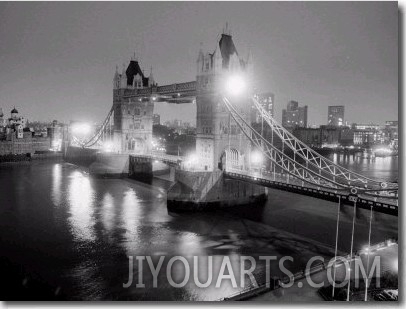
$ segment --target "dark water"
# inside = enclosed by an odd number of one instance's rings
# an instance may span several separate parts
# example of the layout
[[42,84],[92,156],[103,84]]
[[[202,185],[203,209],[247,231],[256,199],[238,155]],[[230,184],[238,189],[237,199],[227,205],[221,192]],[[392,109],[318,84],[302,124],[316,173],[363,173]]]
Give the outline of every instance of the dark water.
[[[234,266],[239,267],[239,256],[246,255],[257,257],[261,255],[294,256],[294,263],[290,265],[293,271],[303,268],[309,258],[315,255],[331,257],[334,252],[337,204],[276,190],[269,190],[269,200],[264,207],[240,208],[217,213],[195,214],[169,214],[166,207],[166,182],[156,179],[153,186],[124,179],[94,179],[76,166],[65,163],[32,163],[27,165],[12,165],[0,166],[0,245],[2,278],[8,286],[0,292],[1,299],[14,300],[30,299],[45,300],[61,299],[100,300],[215,300],[235,292],[227,281],[218,288],[213,284],[204,289],[196,287],[192,282],[181,288],[173,288],[167,283],[166,266],[170,256],[186,256],[191,262],[194,256],[214,256],[214,276],[218,273],[220,257],[229,256]],[[135,283],[129,288],[122,288],[128,279],[128,256],[152,255],[156,265],[159,256],[166,256],[158,280],[158,288],[152,288],[152,277],[146,266],[143,274],[146,288],[136,288]],[[340,163],[373,178],[396,179],[398,174],[397,158],[377,158],[375,162],[359,159],[340,159]],[[373,221],[372,242],[377,242],[389,237],[397,237],[397,218],[376,213]],[[341,211],[339,246],[341,252],[349,251],[352,214],[352,208],[346,207]],[[358,213],[355,231],[355,247],[360,248],[368,242],[368,213],[362,210]],[[178,265],[173,267],[174,277],[181,282],[183,269]],[[259,266],[254,273],[260,278],[263,274],[263,267]],[[271,266],[275,275],[279,275],[276,266]],[[135,280],[139,271],[136,267]]]

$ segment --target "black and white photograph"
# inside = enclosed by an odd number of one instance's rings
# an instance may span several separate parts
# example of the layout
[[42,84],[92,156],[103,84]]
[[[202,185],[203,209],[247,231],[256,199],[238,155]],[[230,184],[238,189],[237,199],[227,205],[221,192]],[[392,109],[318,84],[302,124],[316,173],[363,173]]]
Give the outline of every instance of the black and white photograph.
[[399,215],[402,149],[399,134],[402,109],[402,39],[403,9],[397,1],[292,2],[288,1],[232,1],[26,2],[0,2],[0,275],[2,283],[0,298],[4,306],[22,304],[82,305],[94,302],[126,304],[180,302],[214,302],[218,305],[242,300],[250,305],[361,304],[365,302],[401,302],[398,287],[402,272],[401,235],[402,221]]

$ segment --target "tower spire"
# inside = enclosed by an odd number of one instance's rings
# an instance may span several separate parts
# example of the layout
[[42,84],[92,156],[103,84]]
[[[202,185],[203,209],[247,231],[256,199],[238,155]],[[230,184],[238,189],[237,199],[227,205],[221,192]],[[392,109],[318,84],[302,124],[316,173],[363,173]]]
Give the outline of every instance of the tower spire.
[[223,27],[223,34],[230,35],[231,35],[231,29],[230,31],[228,23],[227,21],[224,29]]
[[150,87],[154,85],[155,83],[155,81],[153,75],[152,68],[152,64],[150,67],[150,74],[148,80],[148,86]]

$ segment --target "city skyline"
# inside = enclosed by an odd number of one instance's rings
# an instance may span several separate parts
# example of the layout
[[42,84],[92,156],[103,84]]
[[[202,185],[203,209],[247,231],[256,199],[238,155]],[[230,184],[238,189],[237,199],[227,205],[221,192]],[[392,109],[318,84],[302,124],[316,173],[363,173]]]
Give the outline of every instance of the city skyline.
[[[239,53],[244,56],[250,47],[254,56],[256,83],[261,92],[272,91],[275,95],[275,113],[277,121],[281,121],[282,110],[289,100],[297,100],[300,104],[309,106],[309,124],[325,124],[328,105],[345,105],[349,122],[378,123],[397,119],[398,94],[397,85],[397,4],[393,3],[276,3],[235,4],[215,3],[206,4],[192,3],[128,3],[124,4],[98,3],[78,3],[66,5],[62,3],[28,4],[21,11],[19,3],[1,3],[0,8],[0,38],[3,43],[1,47],[0,104],[6,114],[13,106],[18,106],[30,120],[86,120],[101,123],[112,100],[112,81],[115,66],[129,61],[135,50],[143,69],[148,73],[151,65],[156,80],[160,85],[194,80],[197,55],[201,41],[205,49],[214,49],[219,35],[228,21]],[[190,122],[195,123],[196,107],[192,105],[179,105],[159,104],[154,111],[166,116],[162,121],[175,118],[180,111]],[[253,14],[259,16],[256,20],[244,21],[241,14]],[[173,18],[177,14],[183,14],[185,21]],[[97,16],[103,16],[103,23]],[[136,19],[129,18],[135,13]]]

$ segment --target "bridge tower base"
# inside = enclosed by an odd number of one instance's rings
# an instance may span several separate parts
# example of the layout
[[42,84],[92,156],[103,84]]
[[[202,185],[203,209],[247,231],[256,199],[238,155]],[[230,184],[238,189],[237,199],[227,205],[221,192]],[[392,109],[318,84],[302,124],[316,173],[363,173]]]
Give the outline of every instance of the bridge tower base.
[[96,159],[89,167],[89,173],[94,176],[111,177],[127,177],[129,170],[129,155],[124,154],[106,153],[96,153]]
[[175,178],[176,182],[168,191],[167,196],[167,206],[169,211],[189,211],[193,212],[198,211],[206,211],[235,206],[245,205],[254,207],[262,205],[267,199],[267,188],[244,182],[225,178],[223,172],[219,170],[211,172],[176,170]]
[[128,176],[133,179],[139,180],[145,182],[151,182],[153,177],[153,164],[150,158],[144,158],[140,157],[130,156],[129,159],[129,171]]

